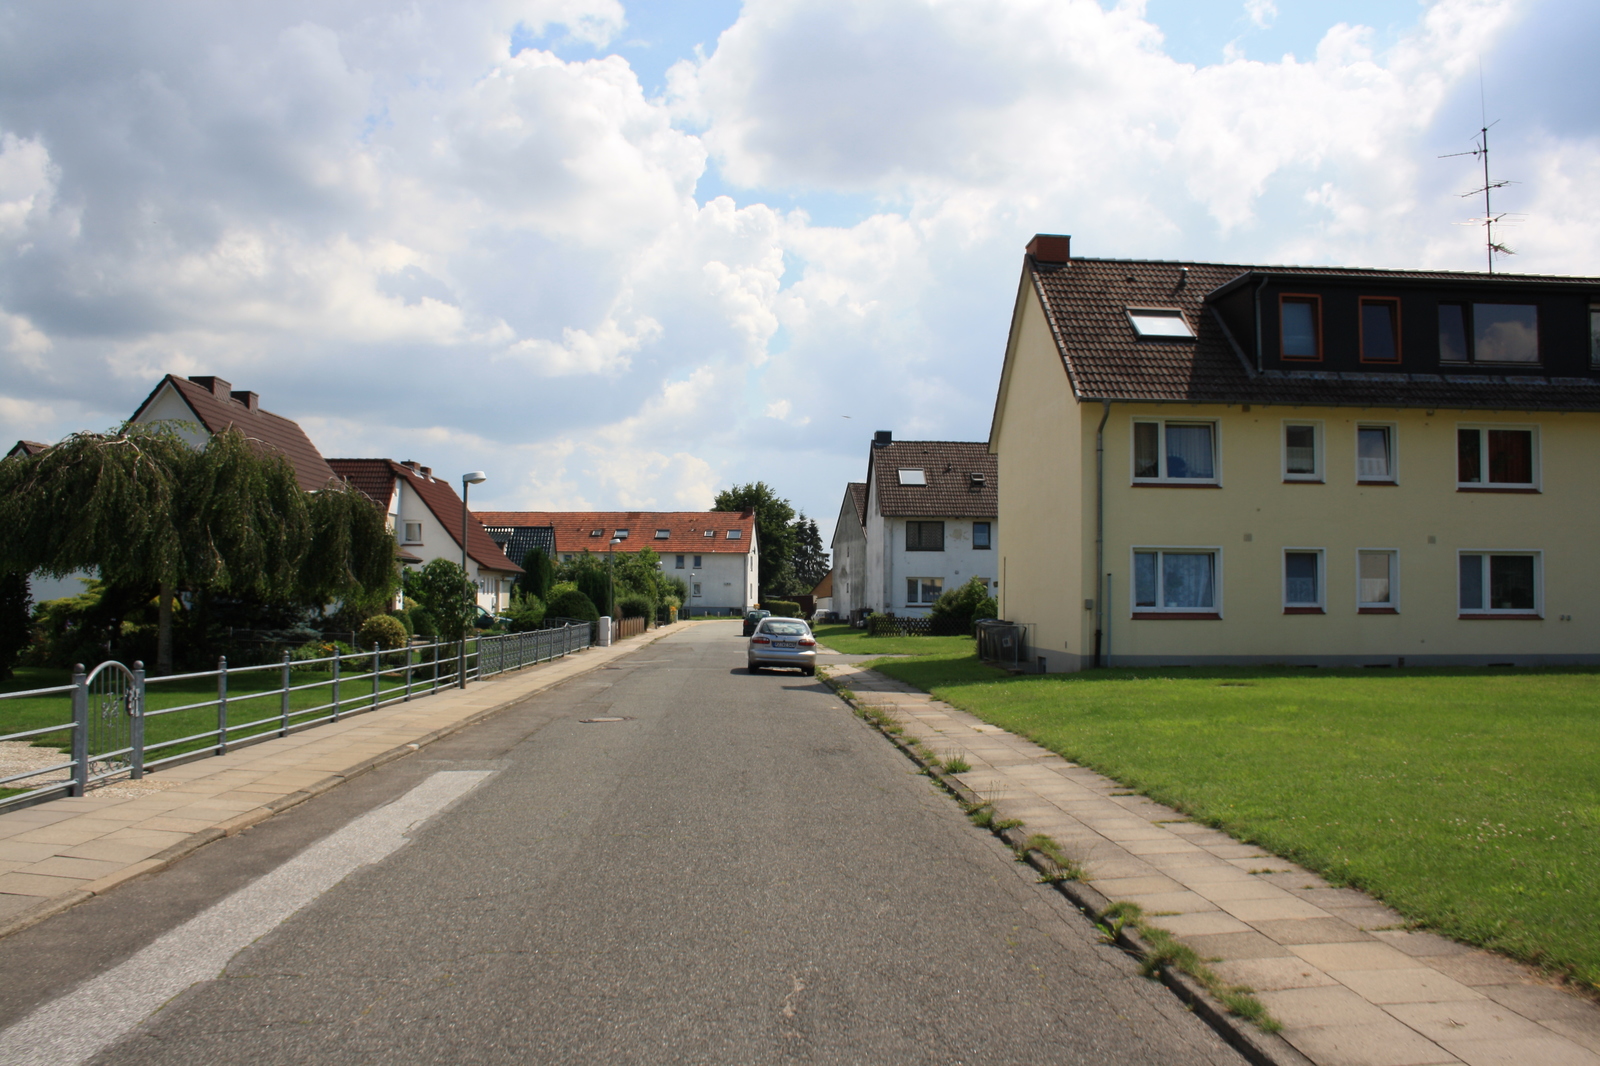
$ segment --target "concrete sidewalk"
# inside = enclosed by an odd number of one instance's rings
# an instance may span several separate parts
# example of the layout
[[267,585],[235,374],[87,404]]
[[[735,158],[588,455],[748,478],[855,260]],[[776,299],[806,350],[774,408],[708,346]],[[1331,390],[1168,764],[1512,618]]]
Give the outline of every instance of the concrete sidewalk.
[[132,878],[159,870],[209,842],[235,833],[393,759],[402,757],[531,695],[608,664],[694,622],[685,622],[618,642],[610,648],[593,648],[457,689],[449,689],[225,753],[157,771],[139,782],[127,782],[0,815],[0,936],[9,935]]
[[1556,987],[1529,968],[1426,932],[1406,931],[1404,917],[1361,892],[1329,885],[1315,874],[1205,826],[908,685],[851,664],[830,668],[830,681],[851,690],[862,704],[891,712],[911,740],[919,740],[943,759],[959,753],[972,768],[955,779],[995,806],[999,817],[1022,819],[1030,833],[1047,833],[1086,869],[1086,885],[1108,901],[1137,903],[1150,923],[1165,929],[1193,948],[1225,982],[1249,987],[1283,1028],[1281,1038],[1259,1041],[1281,1062],[1376,1066],[1496,1065],[1600,1066],[1600,1005]]

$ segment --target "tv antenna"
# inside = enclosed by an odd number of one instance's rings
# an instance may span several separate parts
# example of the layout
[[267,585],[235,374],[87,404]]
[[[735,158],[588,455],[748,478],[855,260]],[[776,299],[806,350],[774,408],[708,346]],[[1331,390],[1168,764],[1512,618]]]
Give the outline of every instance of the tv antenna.
[[1484,200],[1484,214],[1460,224],[1484,226],[1488,272],[1494,273],[1496,255],[1513,255],[1514,251],[1505,244],[1495,240],[1494,227],[1498,225],[1515,225],[1522,217],[1519,213],[1503,212],[1495,215],[1492,208],[1492,191],[1517,183],[1507,180],[1495,180],[1491,178],[1489,162],[1489,130],[1499,122],[1487,123],[1481,64],[1480,60],[1480,89],[1481,127],[1472,150],[1438,156],[1444,158],[1471,156],[1482,161],[1483,185],[1460,195],[1464,198],[1482,195]]

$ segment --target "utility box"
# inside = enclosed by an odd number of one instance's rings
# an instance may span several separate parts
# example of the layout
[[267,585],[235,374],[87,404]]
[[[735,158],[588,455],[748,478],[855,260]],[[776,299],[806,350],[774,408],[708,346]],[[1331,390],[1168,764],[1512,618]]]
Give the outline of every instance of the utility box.
[[597,628],[597,637],[596,644],[600,647],[610,647],[613,642],[613,619],[609,616],[602,616],[598,619]]

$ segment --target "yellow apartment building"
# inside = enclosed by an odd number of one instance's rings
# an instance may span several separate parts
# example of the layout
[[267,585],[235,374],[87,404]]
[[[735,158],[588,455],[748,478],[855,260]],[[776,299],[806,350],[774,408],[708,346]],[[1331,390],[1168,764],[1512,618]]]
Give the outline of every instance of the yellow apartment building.
[[1287,664],[1338,666],[1554,664],[1600,662],[1593,603],[1600,604],[1600,475],[1600,278],[1074,259],[1066,236],[1037,235],[1027,248],[989,440],[999,466],[1001,616],[1025,627],[1030,660],[1046,671],[1074,671],[1089,666]]

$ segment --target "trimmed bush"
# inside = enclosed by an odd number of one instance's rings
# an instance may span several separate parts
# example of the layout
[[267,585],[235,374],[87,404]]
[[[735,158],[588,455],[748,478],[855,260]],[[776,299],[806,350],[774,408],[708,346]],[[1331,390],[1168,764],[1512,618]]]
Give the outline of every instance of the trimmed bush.
[[381,650],[391,650],[403,647],[407,644],[409,639],[403,626],[398,619],[386,614],[372,616],[363,623],[358,631],[357,642],[362,650],[370,649],[375,643]]
[[635,594],[619,596],[617,607],[619,617],[626,618],[638,617],[643,618],[650,618],[653,613],[653,604],[648,597]]
[[800,607],[798,602],[777,600],[770,600],[763,603],[762,607],[776,617],[797,618],[800,614]]
[[591,622],[598,621],[600,614],[593,601],[581,591],[573,590],[554,596],[546,606],[546,617],[559,618],[573,618]]
[[992,618],[998,616],[998,604],[989,593],[989,582],[981,576],[975,576],[960,586],[946,591],[936,600],[931,609],[931,617],[955,628],[959,632],[970,632],[974,620],[978,618]]
[[410,614],[409,610],[402,608],[390,611],[390,616],[398,620],[406,631],[408,638],[414,635],[413,623]]
[[411,608],[409,612],[412,623],[414,635],[432,640],[437,637],[437,626],[431,614],[423,608],[419,606]]

